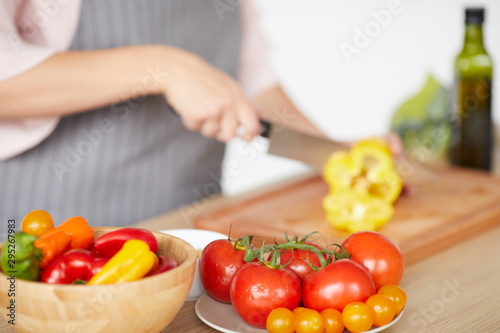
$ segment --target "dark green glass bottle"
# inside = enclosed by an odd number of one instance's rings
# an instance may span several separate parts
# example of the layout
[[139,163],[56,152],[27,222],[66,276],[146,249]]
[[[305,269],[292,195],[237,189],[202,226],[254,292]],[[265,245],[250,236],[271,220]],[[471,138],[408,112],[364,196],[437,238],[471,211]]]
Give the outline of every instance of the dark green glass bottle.
[[455,165],[491,171],[493,148],[493,128],[491,110],[492,88],[492,74],[493,70],[492,61],[484,47],[482,24],[484,20],[484,8],[467,8],[465,12],[465,37],[463,49],[455,59],[454,68],[455,72],[454,97],[452,104],[454,111],[454,118],[452,138],[450,148],[450,162]]

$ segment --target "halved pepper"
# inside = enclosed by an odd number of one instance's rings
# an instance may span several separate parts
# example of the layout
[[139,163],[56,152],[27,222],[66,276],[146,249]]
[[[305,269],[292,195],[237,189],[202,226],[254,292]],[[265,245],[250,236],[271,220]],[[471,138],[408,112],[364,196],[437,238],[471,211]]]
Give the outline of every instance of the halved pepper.
[[126,282],[138,280],[146,275],[154,266],[158,264],[158,259],[155,253],[151,252],[148,244],[141,240],[132,239],[127,241],[119,251],[102,267],[101,271],[92,277],[87,284],[90,285],[111,284],[121,282]]
[[2,270],[6,275],[15,277],[21,279],[32,281],[37,281],[40,276],[39,261],[42,256],[42,251],[34,246],[34,242],[37,238],[35,235],[27,234],[23,232],[16,232],[15,234],[9,235],[2,248],[0,263]]
[[354,191],[342,191],[344,192],[331,193],[324,197],[322,203],[324,209],[326,213],[326,220],[338,229],[346,230],[351,233],[364,230],[376,230],[386,223],[392,218],[394,211],[392,204],[382,199],[370,196]]
[[361,194],[381,199],[386,201],[392,203],[397,199],[402,189],[403,182],[394,167],[393,157],[387,144],[380,139],[368,139],[359,142],[351,148],[349,152],[342,151],[332,154],[327,161],[323,170],[323,175],[325,180],[330,186],[330,192],[339,192],[349,190],[353,190]]

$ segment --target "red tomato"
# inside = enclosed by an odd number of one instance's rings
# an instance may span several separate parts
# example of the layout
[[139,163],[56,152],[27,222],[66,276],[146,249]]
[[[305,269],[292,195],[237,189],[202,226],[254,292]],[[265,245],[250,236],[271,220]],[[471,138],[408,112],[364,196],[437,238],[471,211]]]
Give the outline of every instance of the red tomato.
[[245,254],[245,250],[236,250],[233,243],[225,239],[213,241],[204,248],[200,255],[198,267],[201,282],[208,295],[221,302],[230,303],[230,287],[232,279],[238,270],[246,263],[243,258]]
[[332,308],[341,311],[348,304],[356,301],[363,302],[376,292],[372,278],[366,269],[359,264],[349,259],[343,259],[334,262],[326,266],[320,270],[309,274],[305,279],[302,288],[302,300],[305,307],[314,309],[320,312],[328,308]]
[[365,267],[371,274],[377,290],[386,285],[399,285],[403,275],[404,269],[404,260],[400,249],[397,244],[386,236],[377,232],[371,231],[362,231],[353,234],[346,238],[342,245],[351,255],[351,260],[359,263]]
[[299,306],[301,298],[301,290],[299,278],[292,272],[285,268],[271,268],[259,262],[251,262],[246,264],[237,272],[232,281],[230,291],[231,302],[235,310],[242,319],[248,324],[255,327],[262,328],[266,328],[266,319],[273,309],[283,307],[292,310]]
[[302,282],[309,273],[313,272],[313,269],[308,265],[307,260],[314,266],[320,268],[321,264],[318,255],[313,252],[301,249],[297,249],[291,250],[287,249],[282,252],[280,257],[280,261],[283,265],[287,264],[286,267],[295,273],[299,278]]

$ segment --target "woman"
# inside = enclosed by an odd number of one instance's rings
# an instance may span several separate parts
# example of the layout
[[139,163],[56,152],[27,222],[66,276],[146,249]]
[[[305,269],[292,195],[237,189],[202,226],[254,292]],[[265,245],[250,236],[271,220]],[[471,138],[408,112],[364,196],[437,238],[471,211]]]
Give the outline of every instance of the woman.
[[53,216],[56,224],[71,216],[79,215],[87,218],[91,225],[126,226],[200,199],[200,195],[211,195],[221,191],[218,184],[209,191],[199,191],[207,184],[214,184],[213,174],[219,174],[225,142],[235,137],[237,128],[243,128],[243,138],[250,142],[259,132],[259,117],[271,119],[273,110],[285,110],[293,115],[294,123],[284,124],[311,133],[321,133],[302,116],[278,85],[266,62],[266,49],[256,29],[250,2],[178,0],[137,1],[133,0],[85,0],[81,1],[4,0],[0,5],[0,130],[0,221],[19,220],[32,209],[44,209]]

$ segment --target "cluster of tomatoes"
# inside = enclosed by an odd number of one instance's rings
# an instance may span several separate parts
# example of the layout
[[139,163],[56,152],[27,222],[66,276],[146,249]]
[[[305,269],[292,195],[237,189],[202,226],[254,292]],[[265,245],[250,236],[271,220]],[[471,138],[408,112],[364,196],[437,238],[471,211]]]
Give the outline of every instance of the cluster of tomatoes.
[[314,232],[300,240],[296,236],[289,240],[285,233],[286,243],[264,245],[259,248],[252,244],[252,237],[246,236],[234,241],[229,238],[212,242],[203,249],[199,261],[199,272],[201,281],[208,295],[221,302],[231,303],[238,314],[247,324],[273,332],[341,332],[345,327],[352,332],[364,332],[373,326],[384,326],[402,311],[407,297],[399,286],[404,270],[404,261],[399,247],[389,238],[377,232],[369,231],[361,231],[351,235],[340,245],[334,245],[335,250],[326,249],[307,240]]

